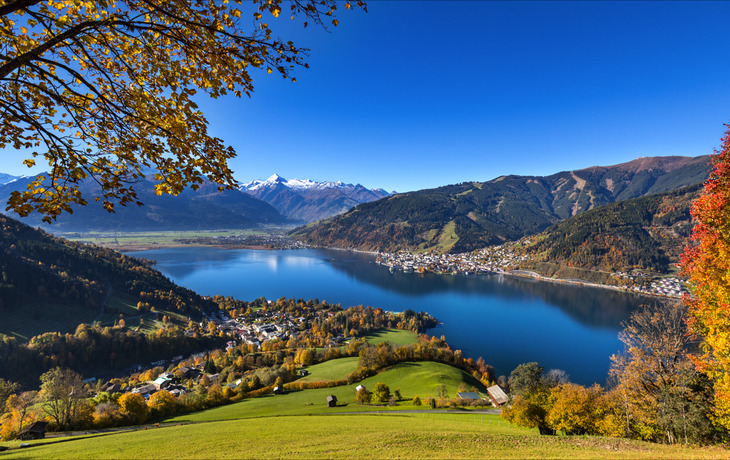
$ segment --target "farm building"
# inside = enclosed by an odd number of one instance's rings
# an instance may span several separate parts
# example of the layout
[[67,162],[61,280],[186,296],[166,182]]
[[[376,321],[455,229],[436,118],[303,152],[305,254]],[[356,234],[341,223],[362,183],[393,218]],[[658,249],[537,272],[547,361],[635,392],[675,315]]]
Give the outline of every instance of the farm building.
[[333,395],[329,395],[326,399],[327,401],[328,407],[336,407],[337,403],[337,397]]
[[45,438],[45,434],[47,422],[41,421],[37,421],[27,426],[18,433],[18,438],[22,440],[28,440],[41,439]]
[[487,388],[488,395],[493,405],[499,407],[508,402],[508,398],[506,394],[502,388],[498,385],[494,385]]

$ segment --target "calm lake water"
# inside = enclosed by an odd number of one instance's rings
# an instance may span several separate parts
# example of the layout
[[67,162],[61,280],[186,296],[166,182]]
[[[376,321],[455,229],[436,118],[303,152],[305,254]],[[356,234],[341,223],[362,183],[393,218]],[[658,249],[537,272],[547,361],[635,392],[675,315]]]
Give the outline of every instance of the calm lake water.
[[595,382],[605,384],[611,355],[622,350],[622,344],[617,337],[621,322],[627,319],[631,311],[640,305],[659,302],[655,299],[603,289],[551,283],[499,275],[445,275],[405,273],[392,273],[385,267],[375,264],[373,256],[345,251],[311,249],[301,250],[240,250],[192,247],[131,252],[127,254],[157,261],[156,268],[177,283],[204,295],[230,295],[242,300],[252,300],[262,296],[272,300],[281,297],[325,300],[329,303],[341,303],[343,307],[359,304],[397,311],[408,308],[433,314],[442,324],[428,332],[433,335],[444,335],[452,347],[475,359],[480,356],[500,374],[508,375],[519,363],[537,361],[547,369],[558,368],[566,370],[574,382],[587,385]]

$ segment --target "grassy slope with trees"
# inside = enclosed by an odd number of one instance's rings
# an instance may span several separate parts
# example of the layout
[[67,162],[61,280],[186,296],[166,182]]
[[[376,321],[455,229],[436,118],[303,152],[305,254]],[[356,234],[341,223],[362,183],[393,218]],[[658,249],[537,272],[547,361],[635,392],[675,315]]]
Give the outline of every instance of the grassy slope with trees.
[[638,159],[628,163],[607,167],[594,167],[578,171],[564,172],[545,177],[521,176],[504,176],[485,183],[465,183],[395,195],[375,202],[360,205],[345,214],[297,229],[292,234],[312,244],[392,252],[403,249],[418,250],[436,249],[440,252],[465,252],[489,245],[499,244],[540,232],[559,221],[593,208],[618,201],[662,192],[704,182],[709,169],[707,156],[694,158],[680,157],[659,157]]
[[[148,262],[126,256],[111,250],[61,239],[0,214],[0,358],[4,364],[0,369],[0,376],[32,385],[42,372],[56,365],[70,366],[80,371],[119,369],[137,362],[191,351],[214,344],[217,339],[200,336],[184,337],[181,330],[164,329],[152,335],[144,334],[156,330],[154,316],[166,325],[187,325],[187,317],[202,318],[204,312],[217,308],[213,301],[175,284],[151,267]],[[127,323],[121,315],[137,325],[139,332],[123,328],[78,326],[96,319]]]

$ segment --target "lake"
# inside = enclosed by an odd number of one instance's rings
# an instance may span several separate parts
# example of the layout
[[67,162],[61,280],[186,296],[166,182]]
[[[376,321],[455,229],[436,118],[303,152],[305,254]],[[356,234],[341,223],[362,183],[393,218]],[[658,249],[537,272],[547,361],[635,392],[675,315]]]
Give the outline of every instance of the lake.
[[157,269],[177,283],[204,295],[222,295],[250,301],[262,296],[273,301],[281,297],[324,300],[347,307],[360,304],[396,311],[407,309],[429,312],[443,324],[427,332],[437,336],[444,335],[452,348],[462,350],[467,357],[482,358],[496,368],[497,375],[508,375],[519,363],[537,361],[547,369],[563,368],[574,382],[586,385],[594,383],[605,384],[611,355],[624,349],[617,336],[622,323],[638,305],[660,302],[656,299],[605,289],[545,282],[502,275],[446,275],[406,273],[392,273],[385,267],[376,264],[372,255],[345,251],[315,249],[293,250],[259,250],[186,247],[129,252],[128,255],[155,260]]

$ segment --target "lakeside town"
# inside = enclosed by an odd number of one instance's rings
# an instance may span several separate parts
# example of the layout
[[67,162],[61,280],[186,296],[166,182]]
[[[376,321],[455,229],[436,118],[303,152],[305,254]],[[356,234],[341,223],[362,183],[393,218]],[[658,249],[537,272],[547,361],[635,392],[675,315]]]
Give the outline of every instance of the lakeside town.
[[388,267],[391,272],[404,272],[471,275],[476,274],[504,274],[536,278],[556,282],[604,287],[647,295],[678,298],[687,292],[684,281],[675,276],[661,277],[652,277],[644,273],[627,273],[621,272],[611,273],[612,277],[621,280],[621,284],[617,286],[593,283],[578,279],[558,279],[543,276],[533,271],[520,269],[520,264],[529,261],[529,256],[515,254],[507,244],[489,247],[466,253],[452,254],[417,253],[402,251],[395,253],[379,252],[376,256],[376,263]]

